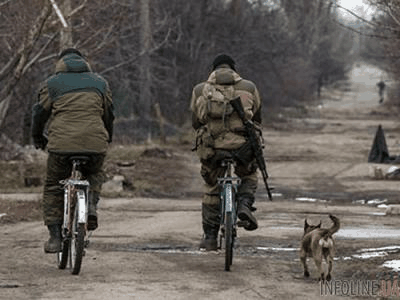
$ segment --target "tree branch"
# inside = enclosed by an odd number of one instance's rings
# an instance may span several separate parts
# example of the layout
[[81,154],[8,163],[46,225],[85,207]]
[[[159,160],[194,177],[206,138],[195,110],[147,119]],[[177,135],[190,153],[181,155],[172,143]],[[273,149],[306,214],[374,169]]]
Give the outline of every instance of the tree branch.
[[51,3],[55,11],[61,22],[65,29],[66,27],[67,29],[68,25],[61,11],[55,2],[55,0],[50,0]]
[[395,17],[391,6],[388,2],[387,6],[387,10],[389,14],[392,18],[396,24],[400,26],[400,22],[397,18],[396,15]]
[[366,19],[359,16],[350,10],[341,6],[337,4],[336,6],[346,11],[355,17],[367,24],[371,26],[376,28],[377,27],[387,30],[388,30],[395,33],[400,33],[400,30],[395,29],[391,27],[383,26],[373,22],[366,20]]
[[43,8],[40,14],[36,19],[33,25],[28,33],[27,37],[22,43],[15,55],[13,59],[13,66],[15,66],[12,77],[9,79],[3,87],[0,93],[0,126],[1,126],[8,110],[9,104],[11,100],[14,88],[18,83],[20,79],[23,74],[24,69],[27,64],[28,59],[43,29],[45,23],[51,13],[51,5],[50,1],[46,1],[46,3]]
[[348,9],[338,4],[336,4],[336,7],[340,8],[344,10],[363,22],[375,27],[375,26],[379,26],[378,25],[367,20],[366,19],[361,17],[355,13]]
[[344,24],[336,20],[333,20],[333,22],[334,22],[340,26],[345,28],[351,31],[367,37],[375,38],[386,39],[391,39],[391,37],[386,36],[382,35],[368,34],[364,32],[354,29],[354,28]]
[[22,74],[25,74],[28,69],[37,61],[42,54],[47,48],[49,45],[55,38],[59,33],[60,32],[57,32],[52,35],[52,36],[46,43],[32,59],[27,63],[23,69]]
[[[133,58],[108,68],[100,72],[102,75],[109,72],[126,65],[131,63],[143,56],[146,52],[145,51],[141,51],[137,56]],[[148,51],[147,50],[148,54],[152,54],[153,53],[159,49],[165,44],[167,43],[169,35],[170,35],[171,29],[169,29],[163,41]]]
[[5,5],[10,2],[12,1],[10,0],[6,0],[8,1],[5,1],[1,3],[0,2],[0,7],[4,6]]
[[[86,6],[87,0],[84,0],[79,6],[72,10],[69,14],[65,16],[65,19],[69,19],[74,15],[85,8]],[[59,21],[55,20],[52,23],[51,21],[51,25],[54,25]]]
[[70,14],[65,17],[70,18],[75,14],[79,12],[79,11],[84,9],[86,5],[87,1],[88,0],[84,0],[79,6],[72,10]]

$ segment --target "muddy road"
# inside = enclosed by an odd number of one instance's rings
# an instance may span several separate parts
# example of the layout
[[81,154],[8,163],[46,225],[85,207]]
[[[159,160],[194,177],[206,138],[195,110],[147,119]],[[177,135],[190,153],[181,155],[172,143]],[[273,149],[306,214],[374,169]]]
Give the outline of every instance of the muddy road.
[[[395,263],[400,251],[400,216],[385,214],[387,205],[399,203],[399,182],[392,180],[374,180],[369,175],[371,166],[366,162],[378,124],[385,129],[390,155],[399,155],[400,132],[398,119],[383,106],[379,106],[376,85],[382,75],[379,70],[362,65],[353,71],[349,84],[334,91],[325,92],[321,105],[310,109],[306,116],[292,112],[265,129],[267,164],[275,201],[269,202],[260,180],[256,215],[259,221],[259,229],[253,232],[239,231],[239,244],[234,253],[234,260],[231,272],[224,272],[224,253],[207,253],[197,250],[201,235],[200,195],[202,187],[197,158],[189,151],[174,149],[174,159],[179,159],[187,167],[189,180],[177,198],[156,198],[136,197],[102,198],[99,210],[100,226],[91,237],[80,275],[72,276],[68,270],[57,270],[55,255],[44,255],[43,242],[47,237],[47,232],[41,221],[29,221],[0,224],[0,299],[50,299],[82,299],[86,300],[131,299],[321,299],[335,299],[344,294],[349,299],[378,298],[378,289],[347,291],[344,283],[371,283],[395,270]],[[305,281],[298,257],[299,245],[305,217],[313,224],[322,220],[323,226],[330,226],[329,213],[337,215],[343,224],[336,236],[337,250],[332,277],[339,287],[334,293],[321,289],[313,262],[309,261],[311,277]],[[1,196],[6,199],[12,199],[12,195]]]

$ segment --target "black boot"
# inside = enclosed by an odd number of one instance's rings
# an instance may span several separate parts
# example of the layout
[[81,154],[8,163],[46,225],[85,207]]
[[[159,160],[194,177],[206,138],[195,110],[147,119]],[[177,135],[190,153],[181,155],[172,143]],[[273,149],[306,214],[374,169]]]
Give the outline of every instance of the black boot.
[[49,241],[45,242],[44,249],[45,253],[56,253],[61,251],[62,249],[61,225],[59,224],[55,224],[53,225],[48,225],[48,228],[50,236]]
[[97,192],[90,191],[89,193],[88,206],[88,218],[87,229],[90,231],[96,230],[98,226],[97,209],[97,205],[99,201],[99,193]]
[[258,224],[256,219],[252,213],[255,209],[252,206],[254,202],[254,196],[245,194],[246,195],[238,195],[238,216],[241,221],[245,221],[245,225],[244,227],[245,229],[250,231],[255,230],[258,228]]
[[204,235],[200,243],[200,249],[204,249],[207,251],[216,251],[218,248],[218,244],[217,239],[220,226],[220,216],[219,205],[202,204],[202,220]]
[[218,244],[217,239],[218,235],[219,227],[212,225],[204,224],[203,222],[203,227],[204,235],[200,243],[199,249],[204,249],[207,251],[216,251],[218,248]]

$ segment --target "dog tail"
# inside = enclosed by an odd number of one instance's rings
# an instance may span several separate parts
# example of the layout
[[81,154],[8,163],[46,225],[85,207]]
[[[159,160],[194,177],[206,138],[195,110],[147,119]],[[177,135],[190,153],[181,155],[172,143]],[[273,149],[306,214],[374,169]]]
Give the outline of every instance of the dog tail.
[[323,237],[320,239],[319,244],[323,249],[326,248],[333,248],[334,244],[333,239],[332,241],[332,237],[329,233],[327,234]]
[[340,228],[340,222],[338,218],[330,214],[329,216],[332,221],[333,221],[333,225],[332,226],[329,230],[329,233],[332,235],[337,232]]

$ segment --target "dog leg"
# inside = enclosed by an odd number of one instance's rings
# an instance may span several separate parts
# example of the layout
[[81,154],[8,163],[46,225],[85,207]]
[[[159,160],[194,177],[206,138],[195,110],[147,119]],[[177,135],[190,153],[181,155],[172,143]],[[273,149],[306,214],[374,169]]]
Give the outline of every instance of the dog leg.
[[324,279],[324,273],[322,269],[322,258],[317,256],[314,256],[314,261],[318,271],[318,274],[320,274],[320,276],[319,280],[324,281],[325,277]]
[[303,265],[304,271],[304,277],[308,277],[307,278],[310,276],[308,269],[306,259],[307,261],[307,257],[305,256],[301,256],[300,259]]
[[306,251],[303,250],[305,249],[301,249],[300,256],[300,260],[303,265],[304,271],[304,277],[308,277],[307,278],[310,276],[307,265],[307,255]]
[[333,259],[330,255],[327,260],[328,260],[328,273],[326,277],[326,280],[329,281],[331,280],[331,273],[333,265]]

